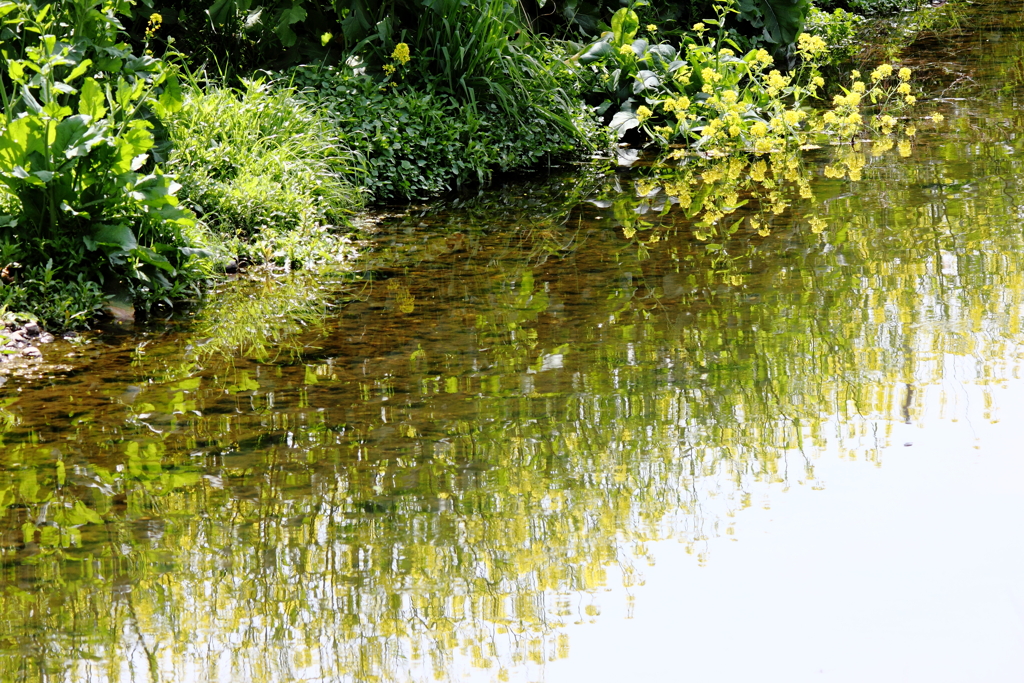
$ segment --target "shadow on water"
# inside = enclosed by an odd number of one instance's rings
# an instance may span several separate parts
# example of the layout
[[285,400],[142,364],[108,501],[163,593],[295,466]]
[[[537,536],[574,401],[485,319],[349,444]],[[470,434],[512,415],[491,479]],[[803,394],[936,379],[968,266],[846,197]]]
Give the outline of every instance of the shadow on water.
[[984,99],[944,101],[948,126],[919,132],[912,150],[868,144],[771,161],[762,168],[591,170],[492,190],[477,198],[385,216],[367,233],[350,273],[317,279],[258,279],[233,283],[197,321],[93,337],[58,347],[70,357],[47,373],[10,374],[0,390],[0,670],[5,680],[425,680],[467,667],[479,677],[503,679],[517,666],[541,678],[543,663],[568,652],[559,625],[598,613],[593,603],[579,616],[576,603],[603,586],[612,567],[629,584],[643,581],[637,564],[653,539],[676,538],[701,562],[707,538],[732,532],[736,512],[753,505],[752,484],[819,487],[814,461],[826,441],[838,442],[845,458],[877,459],[892,424],[915,421],[915,394],[942,379],[949,356],[977,358],[976,384],[995,385],[1019,372],[1023,252],[1020,88],[1011,77],[1022,54],[1017,15],[985,6],[962,43],[975,77],[1010,85]]

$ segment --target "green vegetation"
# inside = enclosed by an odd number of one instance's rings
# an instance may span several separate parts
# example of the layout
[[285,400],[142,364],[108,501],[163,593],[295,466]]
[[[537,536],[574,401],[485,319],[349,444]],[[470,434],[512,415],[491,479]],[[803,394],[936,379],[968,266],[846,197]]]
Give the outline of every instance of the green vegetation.
[[[853,56],[855,15],[813,11],[807,0],[727,0],[682,6],[660,1],[613,7],[603,2],[529,7],[510,0],[346,0],[328,5],[300,0],[166,0],[135,5],[125,0],[2,0],[3,46],[0,82],[4,114],[0,145],[0,266],[14,273],[0,289],[0,309],[27,311],[54,328],[87,325],[110,296],[128,297],[142,310],[174,304],[236,258],[284,270],[344,262],[352,215],[366,202],[432,197],[504,172],[546,167],[606,151],[616,139],[669,152],[671,161],[768,154],[855,136],[865,126],[885,138],[914,126],[892,114],[915,104],[908,71],[889,65],[872,69],[872,79],[839,75],[828,66]],[[206,77],[210,60],[218,66],[218,79]]]
[[222,263],[240,255],[289,267],[332,261],[328,228],[345,225],[353,210],[361,205],[360,191],[355,183],[361,171],[357,156],[345,147],[335,128],[286,88],[276,88],[266,80],[244,81],[239,90],[211,84],[204,89],[193,83],[185,92],[181,109],[164,119],[172,145],[165,167],[183,185],[179,196],[198,218],[204,231],[194,237],[216,251]]

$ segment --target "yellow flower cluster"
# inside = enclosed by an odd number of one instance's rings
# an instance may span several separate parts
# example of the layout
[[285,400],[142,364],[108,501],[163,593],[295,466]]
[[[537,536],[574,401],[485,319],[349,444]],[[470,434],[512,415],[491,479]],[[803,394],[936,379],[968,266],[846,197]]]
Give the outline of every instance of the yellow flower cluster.
[[154,13],[150,15],[145,32],[145,40],[148,41],[152,39],[160,28],[162,24],[162,15],[158,13]]
[[407,64],[411,58],[409,46],[403,42],[396,45],[391,55],[391,58],[400,64],[403,65]]

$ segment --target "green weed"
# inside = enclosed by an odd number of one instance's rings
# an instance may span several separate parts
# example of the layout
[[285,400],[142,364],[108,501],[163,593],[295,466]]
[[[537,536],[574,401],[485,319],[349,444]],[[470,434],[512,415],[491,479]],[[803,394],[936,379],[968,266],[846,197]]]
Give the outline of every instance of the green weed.
[[357,156],[347,148],[332,126],[287,88],[276,88],[268,80],[246,80],[240,90],[213,84],[201,90],[195,82],[187,88],[181,110],[164,120],[173,146],[167,164],[182,185],[181,196],[199,218],[203,228],[195,237],[224,259],[243,253],[255,259],[300,264],[318,260],[315,250],[323,246],[309,241],[312,235],[326,236],[325,226],[344,226],[362,200],[356,183],[363,174]]

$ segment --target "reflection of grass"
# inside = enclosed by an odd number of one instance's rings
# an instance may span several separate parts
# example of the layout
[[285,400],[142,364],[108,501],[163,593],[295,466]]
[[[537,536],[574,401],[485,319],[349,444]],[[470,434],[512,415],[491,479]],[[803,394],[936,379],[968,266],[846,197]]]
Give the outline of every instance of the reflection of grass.
[[283,350],[295,355],[302,349],[294,338],[305,329],[322,323],[325,319],[329,289],[323,285],[323,277],[300,272],[281,277],[267,271],[263,277],[236,281],[217,290],[201,313],[195,331],[195,337],[204,340],[195,345],[196,353],[205,357],[218,353],[230,355],[238,354],[259,360],[265,360],[272,354],[277,355]]

